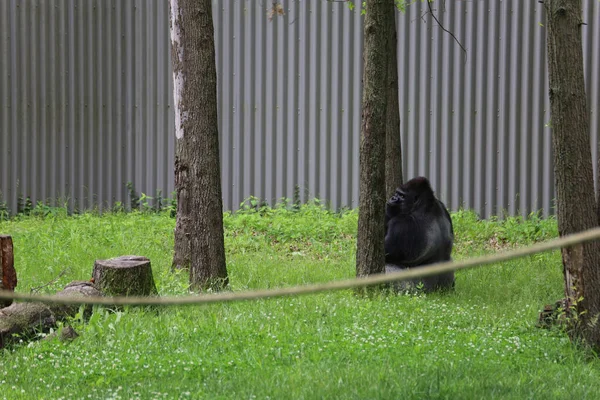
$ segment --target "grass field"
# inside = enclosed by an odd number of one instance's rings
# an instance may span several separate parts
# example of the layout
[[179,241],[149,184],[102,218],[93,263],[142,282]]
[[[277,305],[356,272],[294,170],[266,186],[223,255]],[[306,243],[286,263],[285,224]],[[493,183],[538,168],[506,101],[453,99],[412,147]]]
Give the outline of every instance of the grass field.
[[[512,399],[597,399],[600,392],[600,361],[571,343],[562,331],[535,328],[539,308],[562,297],[563,285],[559,252],[550,252],[493,266],[458,272],[455,292],[416,296],[384,294],[370,298],[357,297],[350,291],[251,302],[166,308],[155,310],[131,308],[120,311],[98,308],[87,323],[76,317],[71,323],[81,336],[70,344],[47,340],[18,344],[0,352],[0,399],[177,399],[181,398],[232,399]],[[0,233],[13,235],[20,292],[51,282],[66,269],[58,281],[39,290],[44,293],[53,293],[72,280],[89,279],[94,260],[129,254],[149,256],[160,295],[186,295],[187,275],[170,271],[175,221],[165,213],[89,214],[68,217],[60,208],[44,217],[21,217],[0,223]],[[296,212],[281,208],[225,214],[227,261],[233,291],[279,287],[353,277],[355,265],[356,212],[332,213],[312,204]],[[455,260],[527,244],[557,236],[556,220],[510,218],[503,221],[479,221],[473,213],[464,211],[452,214],[456,236]]]

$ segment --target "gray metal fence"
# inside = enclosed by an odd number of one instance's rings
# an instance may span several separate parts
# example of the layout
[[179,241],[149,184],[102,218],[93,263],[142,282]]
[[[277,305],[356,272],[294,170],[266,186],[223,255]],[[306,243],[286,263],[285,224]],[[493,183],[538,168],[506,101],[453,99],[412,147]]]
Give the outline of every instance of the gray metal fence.
[[[159,190],[168,197],[173,189],[174,146],[168,0],[0,0],[0,188],[2,199],[15,211],[19,196],[30,196],[33,200],[66,199],[77,208],[101,207],[128,199],[127,182],[132,182],[137,190],[152,196]],[[550,136],[543,5],[535,1],[509,0],[433,2],[438,18],[466,48],[466,53],[428,14],[427,3],[415,2],[398,18],[401,125],[405,176],[428,175],[437,192],[452,210],[462,206],[475,209],[484,217],[501,213],[518,214],[543,209],[544,214],[551,213],[554,194]],[[334,207],[357,205],[362,61],[362,17],[342,3],[319,0],[286,0],[286,15],[268,23],[266,10],[270,3],[253,0],[214,0],[224,206],[235,210],[244,198],[253,195],[272,200],[293,195],[295,185],[300,185],[303,201],[314,196],[331,202]],[[600,1],[584,0],[584,50],[594,158],[600,121]]]

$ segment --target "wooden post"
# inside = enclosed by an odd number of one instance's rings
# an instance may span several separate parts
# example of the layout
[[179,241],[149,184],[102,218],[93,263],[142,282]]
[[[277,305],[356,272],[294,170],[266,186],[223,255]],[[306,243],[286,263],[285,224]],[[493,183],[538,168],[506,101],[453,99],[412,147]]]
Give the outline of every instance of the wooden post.
[[[5,235],[0,235],[0,261],[1,265],[0,276],[0,290],[14,291],[14,290],[17,285],[17,278],[16,271],[14,267],[14,255],[12,237]],[[13,302],[10,300],[0,300],[0,308],[10,305]]]

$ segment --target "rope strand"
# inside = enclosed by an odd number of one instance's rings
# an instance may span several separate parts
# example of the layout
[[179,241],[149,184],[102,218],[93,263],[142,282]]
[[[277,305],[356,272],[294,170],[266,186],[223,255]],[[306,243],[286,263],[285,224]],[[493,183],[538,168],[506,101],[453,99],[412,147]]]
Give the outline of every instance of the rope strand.
[[475,257],[459,261],[446,262],[385,274],[381,274],[365,277],[277,289],[208,294],[174,297],[73,297],[20,293],[0,290],[0,299],[10,299],[28,302],[36,301],[45,303],[68,304],[113,305],[159,305],[164,306],[205,304],[255,300],[280,297],[304,295],[329,291],[351,289],[392,282],[401,281],[501,262],[534,254],[559,248],[577,245],[590,241],[600,239],[600,228],[594,228],[589,230],[536,244],[532,246],[503,252],[497,254]]

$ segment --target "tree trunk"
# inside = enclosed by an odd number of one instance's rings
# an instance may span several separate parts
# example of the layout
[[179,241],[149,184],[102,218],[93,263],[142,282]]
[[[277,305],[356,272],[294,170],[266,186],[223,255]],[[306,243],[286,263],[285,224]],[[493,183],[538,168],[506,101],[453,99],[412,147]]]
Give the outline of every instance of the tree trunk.
[[[581,17],[582,13],[581,0],[545,0],[547,11],[547,41],[553,151],[557,197],[557,213],[559,233],[561,236],[592,228],[597,225],[597,220],[589,129],[589,124],[584,82],[581,30]],[[565,279],[565,287],[568,304],[575,307],[578,318],[573,318],[572,334],[574,338],[581,338],[594,347],[600,349],[600,326],[594,322],[600,314],[600,243],[595,241],[562,250]]]
[[389,36],[388,49],[389,61],[388,59],[387,96],[386,127],[386,153],[385,165],[386,197],[389,198],[394,194],[396,188],[402,184],[403,178],[400,127],[400,118],[398,94],[397,38],[396,23],[396,9],[395,4],[391,3],[392,8],[389,12],[387,20],[388,24],[387,28]]
[[387,80],[388,61],[387,46],[388,39],[387,20],[394,0],[367,0],[364,33],[364,64],[361,137],[359,161],[360,178],[359,187],[359,216],[357,238],[356,274],[360,277],[383,272],[385,263],[384,238],[385,171]]
[[175,183],[178,203],[173,268],[190,268],[190,286],[194,289],[217,289],[227,284],[227,275],[224,246],[222,193],[221,189],[217,105],[217,88],[213,23],[212,19],[211,0],[171,0],[171,28],[176,140]]

